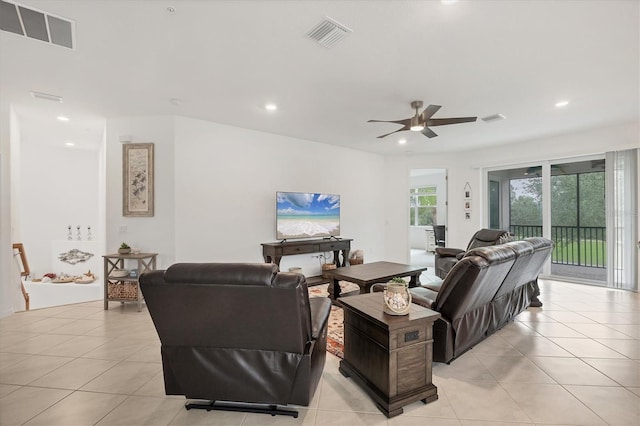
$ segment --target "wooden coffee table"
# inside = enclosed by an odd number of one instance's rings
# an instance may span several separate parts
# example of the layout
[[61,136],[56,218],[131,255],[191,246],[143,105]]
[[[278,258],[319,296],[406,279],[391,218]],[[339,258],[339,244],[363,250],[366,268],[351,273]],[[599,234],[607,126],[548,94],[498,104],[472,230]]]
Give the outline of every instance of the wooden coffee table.
[[411,277],[409,287],[415,287],[420,285],[419,275],[429,268],[383,261],[338,268],[324,271],[325,274],[333,279],[333,285],[328,286],[329,297],[334,300],[340,297],[341,290],[338,281],[343,280],[355,283],[360,286],[360,294],[368,293],[372,285],[376,283],[386,283],[394,277]]
[[432,382],[433,323],[440,317],[440,313],[412,303],[409,314],[400,316],[389,315],[383,312],[382,292],[374,293],[341,298],[336,303],[344,309],[344,358],[340,363],[339,370],[344,376],[349,377],[365,390],[382,412],[389,418],[404,412],[402,406],[421,400],[425,404],[438,398],[437,388]]

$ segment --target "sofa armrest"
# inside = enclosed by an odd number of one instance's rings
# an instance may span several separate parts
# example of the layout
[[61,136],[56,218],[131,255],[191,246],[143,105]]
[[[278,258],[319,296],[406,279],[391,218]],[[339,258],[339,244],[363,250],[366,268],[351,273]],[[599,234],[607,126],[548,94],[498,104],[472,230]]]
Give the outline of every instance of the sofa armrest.
[[432,306],[436,298],[438,293],[423,287],[416,287],[409,289],[412,297],[412,302],[427,308],[431,309]]
[[317,340],[321,334],[323,329],[327,327],[329,317],[331,310],[331,300],[326,297],[314,297],[309,299],[312,331],[312,339]]
[[436,247],[435,251],[437,255],[441,256],[442,257],[456,257],[460,254],[464,254],[465,252],[464,250],[455,248],[443,247]]
[[443,279],[438,279],[438,280],[426,284],[422,284],[421,287],[428,289],[435,292],[439,292],[441,288],[443,283]]

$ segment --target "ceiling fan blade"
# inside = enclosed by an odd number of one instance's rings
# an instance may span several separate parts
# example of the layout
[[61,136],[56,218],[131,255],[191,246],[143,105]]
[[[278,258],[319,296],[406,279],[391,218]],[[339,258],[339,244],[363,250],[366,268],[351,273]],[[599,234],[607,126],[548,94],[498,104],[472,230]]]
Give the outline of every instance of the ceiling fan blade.
[[433,119],[429,119],[426,126],[434,126],[454,124],[464,123],[471,122],[475,122],[477,119],[477,117],[461,117],[457,118],[449,118]]
[[420,115],[420,121],[423,122],[431,118],[441,107],[442,106],[436,105],[429,105]]
[[385,134],[376,137],[379,138],[383,138],[392,134],[403,131],[409,130],[409,126],[404,126],[404,127],[395,131]]
[[409,126],[410,124],[411,119],[409,118],[407,119],[390,121],[388,120],[368,120],[368,122],[374,122],[391,123],[400,124],[404,126]]
[[421,133],[429,138],[432,138],[438,136],[437,134],[427,127],[425,127],[421,132]]

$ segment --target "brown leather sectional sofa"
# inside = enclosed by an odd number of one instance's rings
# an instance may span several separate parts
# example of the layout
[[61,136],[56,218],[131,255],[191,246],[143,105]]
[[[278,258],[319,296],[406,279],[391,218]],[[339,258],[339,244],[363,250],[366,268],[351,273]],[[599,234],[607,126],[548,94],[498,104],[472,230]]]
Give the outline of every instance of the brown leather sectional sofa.
[[537,278],[553,249],[553,241],[543,238],[536,237],[496,245],[472,249],[455,264],[439,285],[417,287],[411,289],[413,302],[440,312],[442,317],[434,323],[434,344],[433,361],[448,363],[505,325],[517,315],[529,306],[532,298],[538,294]]

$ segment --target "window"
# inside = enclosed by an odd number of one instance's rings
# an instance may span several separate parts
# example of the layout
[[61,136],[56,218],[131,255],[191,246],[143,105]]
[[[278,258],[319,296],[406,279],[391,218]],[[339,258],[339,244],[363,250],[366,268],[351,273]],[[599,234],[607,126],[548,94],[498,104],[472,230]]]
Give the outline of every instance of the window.
[[437,186],[428,186],[424,187],[414,188],[410,189],[410,226],[423,226],[437,224]]
[[541,167],[529,167],[524,173],[524,177],[513,178],[509,180],[510,188],[510,231],[515,234],[518,239],[522,239],[527,237],[542,236],[542,188]]

